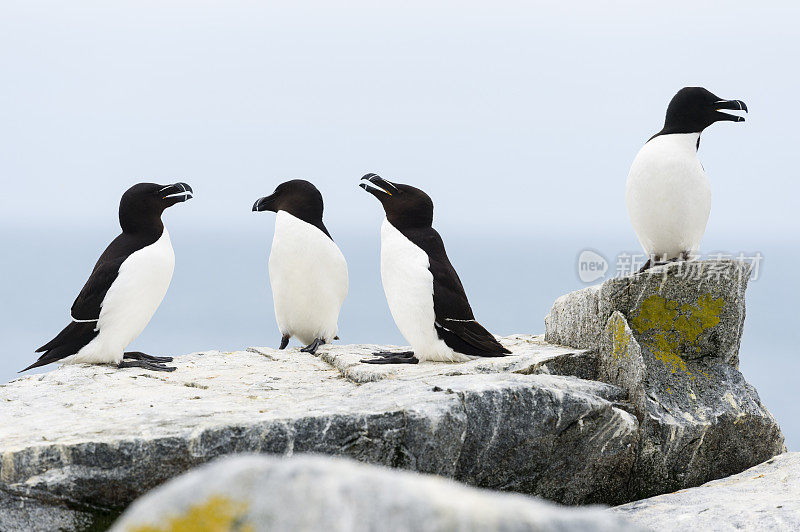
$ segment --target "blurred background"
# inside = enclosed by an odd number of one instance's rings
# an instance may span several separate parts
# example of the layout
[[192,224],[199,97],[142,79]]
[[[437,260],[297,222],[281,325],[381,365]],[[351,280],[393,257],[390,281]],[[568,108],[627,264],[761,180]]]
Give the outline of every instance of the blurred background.
[[67,324],[70,307],[101,251],[118,233],[117,211],[120,194],[137,181],[190,182],[197,197],[165,213],[177,258],[172,287],[152,322],[131,348],[158,355],[279,344],[266,268],[275,215],[251,212],[252,203],[284,180],[300,177],[314,182],[326,198],[325,223],[349,261],[351,287],[339,321],[341,342],[404,344],[386,307],[379,275],[379,204],[355,185],[367,171],[425,189],[436,202],[435,221],[479,320],[496,334],[543,333],[543,318],[556,296],[586,286],[577,275],[576,259],[588,247],[609,258],[611,277],[617,254],[640,252],[624,206],[624,185],[630,163],[644,142],[661,128],[668,101],[681,86],[702,85],[723,98],[744,99],[751,111],[744,124],[719,123],[706,130],[699,149],[715,198],[702,250],[763,255],[758,279],[750,284],[740,369],[784,427],[790,449],[800,446],[800,408],[798,404],[798,238],[797,105],[798,9],[794,3],[710,2],[563,2],[556,5],[525,2],[257,2],[142,1],[61,3],[5,0],[0,5],[0,245],[0,383],[36,359],[33,352]]

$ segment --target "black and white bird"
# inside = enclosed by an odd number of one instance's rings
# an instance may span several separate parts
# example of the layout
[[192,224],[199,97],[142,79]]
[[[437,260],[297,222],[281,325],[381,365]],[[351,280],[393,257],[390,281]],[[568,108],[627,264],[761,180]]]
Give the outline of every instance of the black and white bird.
[[375,174],[367,174],[362,179],[361,187],[376,197],[382,204],[386,215],[381,228],[381,278],[388,304],[397,327],[411,346],[412,352],[375,352],[376,358],[362,362],[381,364],[414,363],[421,361],[463,362],[479,357],[499,357],[510,353],[494,336],[476,321],[459,277],[449,260],[439,233],[432,228],[433,214],[433,202],[425,192],[408,185],[392,183]]
[[168,367],[163,363],[172,361],[172,357],[157,357],[138,352],[124,352],[128,345],[143,331],[164,298],[173,275],[175,258],[169,235],[161,220],[162,212],[169,207],[192,198],[193,190],[186,183],[177,183],[165,186],[151,183],[140,183],[127,190],[120,199],[119,220],[122,231],[103,252],[86,283],[71,308],[71,322],[56,337],[35,352],[42,354],[38,360],[24,371],[58,361],[66,363],[115,364],[120,368],[136,367],[157,371],[174,371],[175,367]]
[[677,92],[669,104],[663,129],[650,138],[637,155],[631,167],[626,183],[626,205],[631,221],[640,243],[649,258],[640,271],[644,271],[651,266],[671,261],[688,259],[696,254],[705,230],[711,207],[711,189],[704,170],[697,156],[701,134],[705,128],[718,121],[743,122],[745,117],[722,112],[728,110],[747,112],[747,106],[741,100],[723,100],[702,87],[686,87]]
[[282,335],[279,349],[286,348],[291,337],[295,337],[307,346],[300,350],[314,354],[319,346],[337,339],[338,319],[339,313],[348,291],[348,270],[344,256],[333,240],[323,222],[323,198],[318,189],[310,182],[303,180],[290,180],[279,185],[272,195],[261,198],[254,204],[253,211],[272,211],[277,213],[273,240],[268,263],[270,283],[272,288],[275,313],[278,327]]

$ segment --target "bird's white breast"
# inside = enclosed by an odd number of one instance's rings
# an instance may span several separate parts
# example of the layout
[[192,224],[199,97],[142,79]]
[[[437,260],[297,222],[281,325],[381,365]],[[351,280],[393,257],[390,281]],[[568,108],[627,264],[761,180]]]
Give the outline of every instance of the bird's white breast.
[[168,231],[164,228],[162,235],[156,242],[132,253],[122,264],[116,277],[103,300],[97,325],[98,335],[75,355],[64,362],[85,362],[89,363],[108,362],[118,363],[122,358],[125,349],[145,328],[161,303],[168,289],[174,270],[175,258]]
[[392,225],[388,220],[384,219],[381,230],[381,272],[382,282],[390,312],[399,330],[409,344],[419,360],[446,361],[464,361],[470,358],[455,352],[439,338],[434,326],[435,316],[433,297],[433,276],[429,268],[429,259],[427,254]]
[[278,211],[276,219],[276,226],[269,259],[269,274],[277,323],[281,333],[296,336],[302,343],[309,344],[317,338],[330,342],[337,333],[338,316],[348,290],[348,272],[345,259],[338,246],[318,228],[284,211]]
[[697,141],[700,133],[660,135],[647,142],[637,155],[631,167],[626,184],[626,204],[633,227],[643,248],[648,255],[655,255],[663,260],[677,257],[682,252],[694,253],[698,250],[707,222],[711,205],[711,190],[704,171],[697,156]]

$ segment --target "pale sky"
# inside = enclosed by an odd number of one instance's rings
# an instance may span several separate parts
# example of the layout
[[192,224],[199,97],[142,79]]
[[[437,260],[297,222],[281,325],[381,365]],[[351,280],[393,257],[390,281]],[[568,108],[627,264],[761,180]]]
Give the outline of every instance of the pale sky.
[[355,185],[367,171],[421,187],[435,199],[438,226],[455,229],[515,230],[532,235],[560,231],[582,234],[616,233],[633,236],[624,207],[624,183],[630,163],[641,145],[661,127],[668,99],[683,85],[702,85],[724,98],[744,99],[751,111],[745,124],[717,123],[704,134],[700,154],[715,194],[708,235],[750,232],[796,239],[800,223],[792,216],[800,190],[797,177],[798,11],[794,3],[674,2],[646,5],[640,2],[561,2],[557,6],[524,2],[353,2],[178,2],[174,1],[80,2],[3,1],[0,5],[0,174],[3,178],[0,223],[11,228],[33,224],[114,224],[119,195],[137,181],[189,181],[197,199],[170,223],[193,228],[210,225],[242,234],[255,226],[248,207],[282,180],[305,177],[318,185],[326,198],[326,222],[332,233],[377,222],[380,213]]

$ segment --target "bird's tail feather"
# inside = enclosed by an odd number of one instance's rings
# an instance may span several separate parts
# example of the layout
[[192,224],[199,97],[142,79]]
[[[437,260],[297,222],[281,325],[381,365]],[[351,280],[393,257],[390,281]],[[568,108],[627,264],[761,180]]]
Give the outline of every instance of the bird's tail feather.
[[87,337],[90,341],[97,333],[95,330],[96,322],[71,322],[55,337],[50,341],[35,351],[37,353],[45,352],[56,348],[57,347],[75,343],[79,343]]
[[96,322],[83,323],[77,322],[70,322],[55,338],[35,351],[38,353],[43,353],[38,360],[28,367],[20,371],[20,373],[25,371],[51,363],[77,353],[80,349],[91,341],[99,332],[95,330]]
[[512,353],[500,344],[491,333],[476,321],[472,320],[447,320],[447,328],[435,323],[438,335],[448,346],[458,352],[472,356],[491,357],[500,357]]

